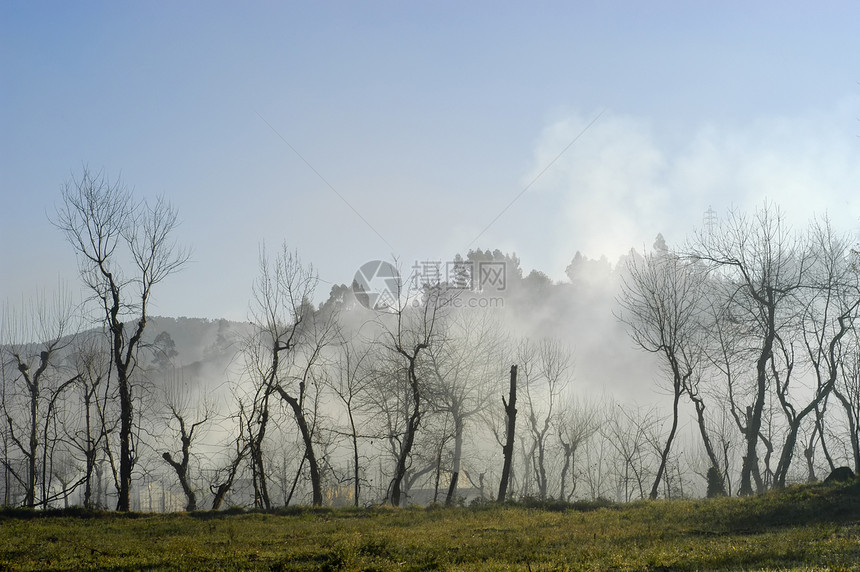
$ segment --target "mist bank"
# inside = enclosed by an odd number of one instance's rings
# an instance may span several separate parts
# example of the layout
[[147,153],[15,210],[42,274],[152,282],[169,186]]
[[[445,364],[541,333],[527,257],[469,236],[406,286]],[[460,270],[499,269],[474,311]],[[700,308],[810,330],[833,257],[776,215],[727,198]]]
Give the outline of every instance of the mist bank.
[[33,506],[68,504],[109,507],[119,500],[116,333],[141,332],[136,349],[128,354],[133,462],[129,508],[147,511],[243,506],[265,508],[295,504],[451,503],[498,499],[503,481],[505,498],[634,500],[754,492],[821,477],[840,465],[860,463],[853,364],[857,346],[853,322],[860,299],[852,242],[819,219],[807,228],[792,228],[773,204],[751,212],[734,212],[673,248],[659,234],[647,252],[633,250],[616,262],[574,254],[561,283],[538,271],[524,272],[515,253],[480,249],[454,255],[445,272],[429,260],[405,269],[378,260],[358,271],[352,283],[328,286],[328,298],[316,305],[321,286],[312,266],[286,245],[270,253],[262,249],[246,322],[142,316],[129,304],[119,325],[69,331],[67,314],[46,311],[30,317],[44,335],[41,343],[3,343],[3,502]]

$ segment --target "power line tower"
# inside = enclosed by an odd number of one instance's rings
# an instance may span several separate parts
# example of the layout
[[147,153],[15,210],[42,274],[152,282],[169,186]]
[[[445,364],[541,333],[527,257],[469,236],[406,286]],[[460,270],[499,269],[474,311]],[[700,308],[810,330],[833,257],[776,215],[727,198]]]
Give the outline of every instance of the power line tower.
[[703,219],[703,225],[709,237],[713,236],[714,232],[716,229],[718,221],[717,212],[713,210],[710,204],[708,210],[704,212]]

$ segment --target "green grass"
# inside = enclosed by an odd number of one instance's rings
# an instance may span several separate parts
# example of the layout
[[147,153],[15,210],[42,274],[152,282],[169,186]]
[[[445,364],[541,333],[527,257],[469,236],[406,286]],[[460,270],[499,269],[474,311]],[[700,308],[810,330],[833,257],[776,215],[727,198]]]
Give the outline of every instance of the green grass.
[[789,570],[860,570],[860,482],[851,484],[800,486],[754,498],[640,502],[624,505],[605,503],[504,505],[487,505],[469,508],[390,509],[292,509],[275,513],[135,515],[73,511],[37,512],[10,509],[0,513],[0,569],[25,570],[104,569],[124,570],[163,569],[235,570],[246,569],[315,570],[730,570],[742,569]]

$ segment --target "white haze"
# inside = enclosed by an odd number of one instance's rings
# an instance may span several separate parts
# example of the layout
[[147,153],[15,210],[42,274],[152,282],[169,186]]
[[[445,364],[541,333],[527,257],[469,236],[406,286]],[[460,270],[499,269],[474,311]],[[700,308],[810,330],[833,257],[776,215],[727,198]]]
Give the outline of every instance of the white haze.
[[[860,209],[860,98],[850,98],[833,105],[833,109],[812,111],[803,116],[764,118],[746,125],[703,125],[693,132],[676,132],[671,125],[656,125],[645,119],[608,111],[544,173],[513,209],[530,213],[530,203],[546,202],[558,208],[544,224],[532,218],[520,227],[518,251],[526,268],[536,267],[559,281],[576,250],[594,259],[604,255],[613,263],[632,248],[650,247],[657,233],[662,233],[671,246],[680,246],[691,231],[702,226],[704,212],[711,206],[721,218],[731,208],[750,210],[768,200],[780,206],[794,225],[804,226],[813,213],[829,215],[835,227],[856,234]],[[545,126],[537,142],[531,168],[523,179],[524,186],[543,170],[595,117],[597,113],[567,113]],[[508,229],[502,222],[489,233],[488,245]],[[552,247],[544,251],[545,243],[537,237],[545,237]],[[514,246],[514,240],[502,238],[500,242]]]

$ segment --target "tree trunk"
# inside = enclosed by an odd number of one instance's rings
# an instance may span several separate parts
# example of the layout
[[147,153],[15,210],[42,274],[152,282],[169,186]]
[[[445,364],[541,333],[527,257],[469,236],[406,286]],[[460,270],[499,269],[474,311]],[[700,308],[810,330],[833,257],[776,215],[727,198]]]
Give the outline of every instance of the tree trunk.
[[275,387],[279,394],[290,406],[293,411],[295,419],[300,431],[305,447],[305,457],[308,461],[311,478],[312,490],[312,502],[313,506],[322,506],[321,478],[318,464],[313,447],[312,434],[306,420],[301,406],[297,399],[289,395],[280,385]]
[[303,469],[304,463],[308,456],[303,455],[298,468],[292,482],[292,484],[288,494],[284,502],[285,507],[289,506],[290,503],[293,496]]
[[560,478],[560,500],[565,501],[567,500],[566,495],[566,485],[567,475],[570,469],[571,463],[572,449],[571,444],[561,441],[563,452],[564,462]]
[[415,435],[420,423],[420,391],[416,369],[416,361],[420,350],[427,348],[426,344],[418,344],[411,355],[400,349],[399,353],[408,359],[408,374],[413,403],[412,411],[406,425],[406,431],[395,469],[395,473],[390,486],[390,505],[399,507],[401,500],[401,486],[406,473],[406,466],[414,441]]
[[506,403],[504,396],[502,399],[506,414],[507,419],[506,438],[506,442],[503,449],[504,462],[497,500],[503,503],[506,499],[511,470],[514,445],[515,443],[515,424],[517,411],[516,406],[517,372],[517,365],[512,365],[510,371],[510,380],[509,399]]
[[458,484],[460,469],[462,452],[463,430],[463,419],[457,414],[454,415],[455,430],[454,453],[452,465],[452,472],[451,479],[446,498],[445,506],[450,506],[453,502],[454,496],[456,492]]
[[833,380],[829,380],[825,385],[823,389],[813,401],[799,413],[795,417],[789,424],[789,428],[774,477],[774,485],[779,488],[784,488],[786,483],[786,479],[792,460],[800,426],[804,418],[811,412],[816,410],[823,397],[828,394],[833,387]]
[[659,492],[659,486],[664,473],[674,438],[677,430],[679,413],[678,411],[680,398],[684,390],[684,382],[678,365],[673,356],[669,355],[669,360],[673,370],[674,382],[673,387],[674,393],[672,415],[672,426],[665,445],[660,457],[660,463],[650,494],[650,499],[657,499]]
[[126,512],[130,510],[130,490],[133,465],[131,441],[133,408],[127,379],[124,375],[119,377],[120,407],[120,463],[117,511]]
[[809,446],[805,448],[803,452],[807,465],[807,483],[813,483],[819,481],[815,473],[814,462],[814,437],[815,433],[813,431],[813,436],[810,440]]
[[444,447],[444,439],[442,443],[438,448],[436,461],[435,466],[436,467],[435,476],[434,492],[433,501],[434,504],[438,502],[439,487],[441,476],[441,463],[442,455]]
[[[24,380],[29,394],[29,433],[26,447],[15,437],[11,418],[7,416],[10,433],[13,439],[27,460],[24,506],[33,508],[36,504],[37,464],[39,443],[38,438],[38,417],[40,390],[40,381],[42,373],[47,369],[51,353],[43,350],[40,354],[40,362],[35,372],[31,375],[29,365],[17,354],[12,354],[17,363],[17,368]],[[43,489],[46,487],[43,479]]]
[[188,465],[190,458],[190,449],[195,428],[198,424],[193,424],[189,432],[186,428],[185,420],[174,409],[174,416],[179,420],[180,426],[181,452],[182,456],[181,461],[174,461],[169,452],[163,453],[162,457],[167,463],[173,467],[177,474],[178,479],[186,497],[186,512],[197,510],[196,495],[192,488],[188,478]]
[[268,391],[266,391],[260,402],[260,408],[258,426],[256,434],[253,430],[253,417],[247,420],[249,439],[249,451],[252,470],[252,477],[255,495],[254,504],[257,508],[271,509],[271,502],[268,493],[262,445],[267,428],[268,416]]
[[96,444],[92,437],[92,429],[91,406],[92,394],[89,387],[85,387],[84,400],[85,416],[86,443],[84,452],[85,458],[85,478],[84,507],[90,509],[94,508],[92,497],[92,480],[96,457]]
[[358,446],[357,432],[351,407],[348,407],[348,413],[351,430],[351,436],[353,452],[353,460],[354,468],[353,472],[354,486],[354,499],[353,503],[355,507],[359,507],[360,487],[359,449]]
[[[758,472],[757,445],[761,426],[767,382],[767,365],[772,356],[773,344],[775,336],[773,326],[775,318],[773,306],[771,304],[768,309],[768,318],[769,330],[765,337],[762,349],[756,367],[757,390],[753,407],[747,410],[751,412],[747,419],[745,436],[747,445],[746,454],[743,458],[740,487],[738,492],[742,496],[748,496],[753,494],[752,482],[753,478]],[[758,493],[764,492],[759,476],[756,480]]]
[[36,494],[36,475],[37,473],[36,464],[38,445],[37,429],[38,417],[39,382],[36,376],[30,384],[30,420],[31,424],[30,431],[27,456],[28,465],[27,466],[27,486],[24,505],[28,507],[34,507]]
[[170,453],[166,452],[162,455],[163,459],[175,469],[181,487],[186,497],[186,511],[190,512],[197,509],[196,496],[188,480],[187,470],[188,460],[188,453],[183,443],[183,457],[181,462],[174,461]]
[[214,495],[212,506],[212,510],[219,510],[227,493],[232,486],[235,476],[242,461],[245,455],[246,449],[238,450],[237,455],[230,467],[228,472],[227,479],[216,487],[210,487],[210,489]]
[[130,376],[134,361],[134,355],[146,325],[145,310],[142,310],[142,315],[131,338],[125,341],[125,327],[118,317],[120,307],[119,290],[111,278],[113,305],[108,315],[110,329],[113,336],[113,359],[116,370],[120,402],[120,458],[117,511],[126,512],[130,510],[130,497],[132,474],[135,460],[132,441],[133,421],[133,406]]
[[[543,431],[538,442],[537,454],[537,466],[536,477],[538,482],[539,498],[543,501],[547,499],[548,494],[548,479],[545,467],[545,448],[546,430]],[[545,424],[545,429],[549,423],[549,418],[547,418]]]
[[[855,473],[860,474],[860,435],[858,435],[857,419],[855,417],[852,405],[849,399],[836,388],[834,388],[834,393],[842,405],[847,417],[849,426],[849,433]],[[823,437],[823,429],[821,433]],[[831,471],[834,469],[831,466]]]
[[414,440],[415,435],[420,421],[420,413],[418,401],[416,396],[411,415],[407,422],[406,432],[404,437],[404,441],[398,456],[395,472],[391,485],[390,502],[391,506],[399,506],[401,501],[401,486],[406,473],[406,465]]
[[[824,433],[823,418],[828,399],[825,398],[823,407],[820,410],[816,408],[816,424],[815,429],[819,436],[822,450],[831,472],[836,468],[835,463],[829,452],[826,439]],[[854,451],[856,451],[855,462],[860,462],[860,447]],[[860,472],[860,464],[856,468]],[[852,441],[852,449],[854,446],[853,439]],[[834,386],[834,392],[837,390]]]
[[714,494],[722,495],[726,494],[725,483],[720,468],[719,460],[708,433],[704,416],[705,406],[703,400],[688,389],[689,394],[696,410],[697,422],[704,446],[712,468],[714,469],[714,479],[718,479],[719,483],[708,476],[709,489],[714,488]]

